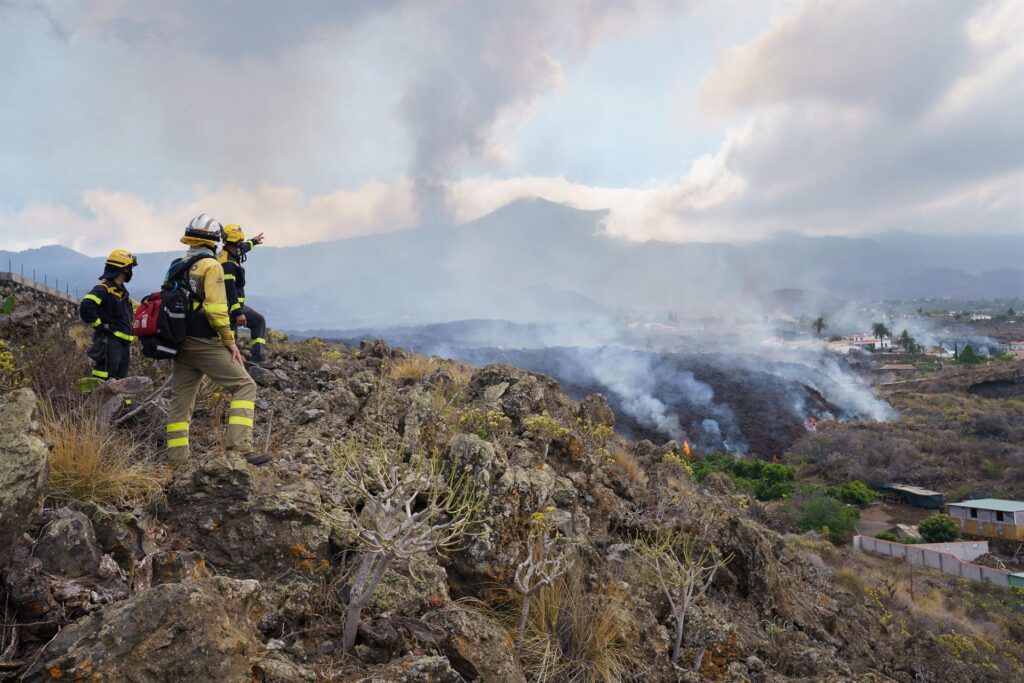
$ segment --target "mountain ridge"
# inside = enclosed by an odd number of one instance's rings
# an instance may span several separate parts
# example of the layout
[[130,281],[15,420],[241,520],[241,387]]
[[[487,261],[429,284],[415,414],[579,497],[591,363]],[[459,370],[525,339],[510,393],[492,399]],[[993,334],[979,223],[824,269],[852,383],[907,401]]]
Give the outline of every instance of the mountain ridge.
[[[287,247],[262,246],[249,254],[249,297],[276,325],[293,329],[335,328],[487,318],[540,322],[625,313],[661,314],[671,310],[693,315],[719,315],[724,309],[759,316],[764,294],[785,289],[812,291],[843,300],[867,301],[898,298],[991,298],[1024,296],[1024,271],[1015,266],[1024,261],[1024,236],[927,237],[904,233],[873,235],[869,238],[809,237],[781,234],[753,243],[632,242],[604,234],[601,223],[606,211],[584,211],[542,199],[521,199],[459,226],[437,226]],[[16,271],[21,264],[85,291],[102,271],[102,258],[85,256],[61,246],[0,254]],[[157,290],[167,263],[181,251],[143,253],[131,289],[136,294]],[[963,275],[931,272],[942,268],[958,270]],[[274,229],[263,227],[272,239]]]

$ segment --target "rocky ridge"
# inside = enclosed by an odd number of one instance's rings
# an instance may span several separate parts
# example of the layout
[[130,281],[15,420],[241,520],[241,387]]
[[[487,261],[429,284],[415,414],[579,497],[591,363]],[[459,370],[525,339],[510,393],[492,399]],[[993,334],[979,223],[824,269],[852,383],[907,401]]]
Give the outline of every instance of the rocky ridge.
[[[892,596],[847,578],[854,559],[815,536],[781,536],[759,522],[757,503],[733,491],[728,479],[712,476],[698,487],[673,443],[632,442],[613,434],[614,416],[599,394],[575,403],[550,378],[503,365],[478,368],[417,358],[376,341],[351,349],[312,340],[301,344],[274,343],[272,363],[250,369],[260,388],[256,439],[276,456],[265,468],[253,468],[217,453],[225,398],[212,387],[202,393],[192,428],[201,445],[189,470],[172,477],[161,499],[132,507],[44,498],[45,449],[37,437],[35,397],[27,389],[7,394],[0,405],[3,534],[3,589],[6,611],[0,680],[452,681],[601,680],[674,681],[897,680],[1003,680],[1013,663],[985,651],[972,635],[929,622]],[[341,624],[358,545],[326,521],[346,506],[330,454],[342,443],[438,454],[470,474],[481,501],[480,525],[454,552],[392,564],[363,614],[353,655],[341,652]],[[526,551],[530,518],[543,511],[573,547],[573,569],[551,594],[552,634],[531,626],[531,637],[544,638],[565,670],[547,679],[534,654],[515,645],[513,574]],[[631,560],[634,539],[668,529],[699,540],[729,561],[688,615],[685,647],[677,663],[668,660],[674,624],[659,584]],[[564,429],[551,438],[529,429],[530,418],[546,414]],[[139,420],[123,427],[156,448],[151,421]],[[159,383],[160,367],[147,369]],[[600,655],[612,652],[619,666]]]

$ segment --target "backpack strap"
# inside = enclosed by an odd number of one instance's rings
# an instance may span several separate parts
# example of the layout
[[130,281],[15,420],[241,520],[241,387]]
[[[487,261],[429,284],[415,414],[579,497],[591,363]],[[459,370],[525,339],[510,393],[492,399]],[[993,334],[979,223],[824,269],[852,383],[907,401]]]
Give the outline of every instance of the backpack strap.
[[205,299],[197,293],[192,287],[190,279],[186,276],[194,264],[203,259],[208,258],[216,258],[209,254],[201,253],[186,259],[180,259],[173,262],[167,273],[166,282],[180,283],[191,295],[201,303]]

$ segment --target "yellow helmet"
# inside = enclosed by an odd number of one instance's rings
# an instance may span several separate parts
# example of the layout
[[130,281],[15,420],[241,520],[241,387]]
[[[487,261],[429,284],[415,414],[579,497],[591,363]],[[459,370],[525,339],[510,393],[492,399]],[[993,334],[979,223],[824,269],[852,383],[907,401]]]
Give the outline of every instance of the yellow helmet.
[[109,254],[105,264],[107,266],[119,269],[126,269],[137,265],[137,259],[131,252],[121,249],[116,249]]
[[240,226],[236,224],[228,224],[223,227],[222,234],[222,241],[226,244],[237,244],[242,242],[245,240],[245,236],[244,232]]

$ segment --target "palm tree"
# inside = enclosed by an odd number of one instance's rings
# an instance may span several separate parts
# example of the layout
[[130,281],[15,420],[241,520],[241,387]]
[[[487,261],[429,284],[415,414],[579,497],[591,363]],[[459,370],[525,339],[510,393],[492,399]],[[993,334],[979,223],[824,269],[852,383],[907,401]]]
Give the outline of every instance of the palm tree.
[[891,332],[884,323],[880,322],[874,323],[872,328],[874,336],[880,340],[886,337],[891,337]]
[[828,322],[823,316],[819,316],[813,321],[811,325],[811,329],[820,337],[824,330],[828,328]]

